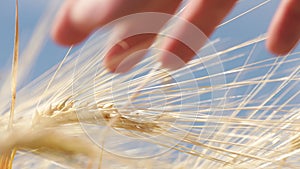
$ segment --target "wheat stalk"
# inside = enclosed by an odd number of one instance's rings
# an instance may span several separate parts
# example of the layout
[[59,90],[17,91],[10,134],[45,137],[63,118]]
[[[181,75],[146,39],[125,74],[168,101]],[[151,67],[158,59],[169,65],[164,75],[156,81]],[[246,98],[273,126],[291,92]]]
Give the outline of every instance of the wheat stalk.
[[[199,53],[200,56],[191,61],[186,67],[175,71],[167,71],[163,69],[157,69],[156,52],[150,52],[147,57],[130,72],[123,75],[111,74],[101,65],[112,29],[98,31],[79,51],[72,52],[68,51],[61,63],[55,66],[17,92],[17,100],[13,117],[8,102],[0,104],[1,122],[0,151],[0,168],[56,168],[60,167],[83,168],[210,168],[298,168],[300,148],[299,94],[299,49],[297,48],[285,58],[271,57],[259,50],[267,36],[261,35],[236,45],[230,46],[216,52],[211,50],[211,44],[207,44]],[[244,16],[257,10],[274,1],[259,1],[253,6],[221,24],[220,29]],[[41,42],[47,31],[46,27],[53,13],[50,9],[44,22],[40,23],[37,31],[40,36],[34,36],[37,42]],[[10,117],[13,124],[9,131],[7,128]],[[221,39],[210,42],[215,45],[222,43]],[[23,57],[34,58],[34,52]],[[130,97],[134,107],[127,104]],[[241,5],[250,1],[239,1]],[[35,48],[29,45],[28,49]],[[4,82],[2,89],[6,86]],[[21,64],[20,69],[24,69]]]

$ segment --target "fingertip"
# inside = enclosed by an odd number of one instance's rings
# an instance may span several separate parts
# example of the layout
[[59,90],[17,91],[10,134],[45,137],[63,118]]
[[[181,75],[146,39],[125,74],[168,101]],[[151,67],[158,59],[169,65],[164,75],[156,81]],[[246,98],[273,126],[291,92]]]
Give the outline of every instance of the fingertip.
[[292,47],[287,46],[283,46],[285,45],[279,42],[275,42],[271,40],[267,40],[266,45],[267,50],[273,54],[279,56],[283,56],[289,53],[292,49]]
[[124,39],[120,41],[111,47],[107,53],[104,58],[104,65],[110,72],[117,73],[124,73],[128,71],[133,67],[142,59],[153,42],[156,36],[155,34],[139,34]]
[[141,61],[144,56],[147,52],[147,49],[143,49],[136,51],[131,51],[127,49],[129,48],[124,48],[124,47],[117,44],[109,50],[109,51],[105,57],[104,62],[105,67],[111,72],[114,73],[125,73],[132,69],[137,63]]
[[70,15],[71,10],[78,1],[68,0],[62,6],[56,16],[53,23],[50,34],[53,40],[57,43],[64,46],[68,46],[76,44],[82,41],[89,35],[89,31],[83,31],[78,28],[78,25],[75,24]]
[[268,31],[269,37],[266,45],[268,50],[272,53],[278,55],[285,55],[289,53],[297,44],[299,40],[300,36],[300,21],[299,23],[300,15],[300,10],[299,6],[300,4],[298,0],[290,0],[288,1],[282,1],[272,21]]
[[68,46],[76,44],[84,40],[88,35],[89,34],[83,33],[77,30],[69,24],[67,23],[62,23],[53,27],[51,34],[52,39],[57,43],[64,46]]
[[162,52],[161,57],[160,56],[159,60],[161,64],[161,67],[172,71],[172,70],[176,70],[181,68],[185,66],[186,63],[179,57],[177,56],[173,53],[167,51],[163,51],[165,52]]
[[163,43],[166,44],[166,45],[162,47],[162,49],[160,53],[159,61],[161,62],[161,66],[164,68],[171,70],[175,70],[181,68],[185,66],[187,62],[189,62],[196,54],[194,51],[182,42],[178,40],[170,38],[169,38]]
[[121,58],[117,56],[120,56],[124,51],[125,53],[125,49],[122,46],[118,45],[116,45],[112,47],[105,56],[104,59],[104,65],[108,70],[109,71],[113,73],[115,72],[117,67],[119,63]]

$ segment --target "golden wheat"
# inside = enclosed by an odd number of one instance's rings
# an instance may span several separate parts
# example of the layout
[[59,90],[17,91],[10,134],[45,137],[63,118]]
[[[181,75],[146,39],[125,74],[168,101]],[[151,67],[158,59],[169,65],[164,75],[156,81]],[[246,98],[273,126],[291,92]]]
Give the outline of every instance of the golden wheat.
[[[8,93],[10,76],[1,85],[1,95],[7,101],[0,104],[1,115],[0,158],[0,168],[173,168],[177,169],[190,168],[299,168],[300,142],[299,83],[300,54],[299,47],[285,57],[272,57],[264,51],[263,45],[266,35],[258,33],[256,37],[231,46],[221,38],[206,44],[198,54],[186,67],[173,71],[158,68],[156,60],[157,51],[151,49],[147,54],[147,57],[132,70],[122,75],[109,73],[102,65],[103,57],[106,52],[112,30],[106,27],[96,32],[81,49],[75,51],[71,48],[59,64],[55,66],[17,92],[15,105],[10,106],[11,97]],[[49,3],[49,9],[36,29],[36,33],[32,40],[36,45],[29,44],[21,59],[32,61],[37,55],[39,44],[45,40],[57,3],[54,1]],[[261,9],[266,9],[266,5],[276,2],[271,0],[255,2],[239,1],[239,8],[245,4],[249,6],[223,22],[219,27],[217,32],[234,22]],[[30,68],[29,64],[19,64],[19,77],[16,82],[22,82]],[[217,46],[224,45],[223,49],[214,50],[213,45]],[[13,85],[12,90],[13,95],[15,90]],[[12,77],[16,78],[15,72]]]

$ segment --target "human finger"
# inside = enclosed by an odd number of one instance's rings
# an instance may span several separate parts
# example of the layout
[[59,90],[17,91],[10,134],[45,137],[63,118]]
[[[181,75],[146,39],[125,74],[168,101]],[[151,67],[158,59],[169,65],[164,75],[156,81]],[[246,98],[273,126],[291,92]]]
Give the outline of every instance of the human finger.
[[73,0],[66,0],[59,11],[57,16],[54,22],[51,34],[54,40],[58,43],[64,45],[70,45],[78,43],[85,39],[88,35],[96,29],[113,20],[122,16],[137,12],[139,12],[143,6],[147,6],[148,1],[133,0]]
[[[216,27],[224,18],[231,10],[237,1],[238,0],[192,0],[187,6],[182,13],[181,17],[191,23],[195,25],[202,33],[202,34],[195,35],[193,29],[182,22],[183,24],[177,26],[173,36],[178,38],[166,38],[164,42],[163,41],[164,46],[162,46],[163,51],[167,51],[162,54],[160,59],[162,63],[163,67],[171,69],[176,69],[180,67],[185,63],[189,61],[195,55],[195,51],[199,50],[205,43],[206,37],[210,36]],[[174,59],[175,56],[179,58],[180,61],[176,62],[178,59]]]
[[[118,36],[119,40],[109,51],[105,57],[104,63],[109,70],[113,72],[119,73],[123,73],[127,71],[133,67],[137,63],[141,60],[149,47],[151,46],[160,30],[164,25],[171,17],[173,15],[167,15],[174,13],[180,4],[181,0],[166,0],[162,1],[154,0],[146,7],[142,9],[142,12],[146,12],[146,13],[130,17],[121,23],[116,25],[116,31],[112,32],[123,32]],[[167,14],[161,14],[165,12]],[[125,37],[125,39],[122,38]]]
[[300,1],[298,0],[283,0],[285,1],[281,1],[279,8],[276,13],[270,26],[268,33],[267,48],[272,52],[278,55],[284,55],[288,53],[297,43],[299,41],[300,35]]

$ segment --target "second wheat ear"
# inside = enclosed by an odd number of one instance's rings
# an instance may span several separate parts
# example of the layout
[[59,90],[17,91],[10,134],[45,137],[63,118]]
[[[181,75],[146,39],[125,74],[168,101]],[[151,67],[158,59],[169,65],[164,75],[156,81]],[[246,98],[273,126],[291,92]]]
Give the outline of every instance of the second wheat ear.
[[11,83],[11,102],[10,113],[10,117],[9,121],[8,130],[10,130],[13,126],[14,113],[15,109],[16,98],[17,90],[16,92],[17,85],[17,81],[18,75],[17,71],[18,71],[19,50],[19,18],[18,0],[16,0],[15,19],[15,32],[14,45],[14,49],[12,63]]
[[[16,0],[15,11],[15,31],[14,44],[14,48],[12,62],[11,81],[11,100],[10,113],[8,125],[7,127],[8,133],[13,133],[14,114],[16,101],[16,97],[17,91],[16,92],[17,85],[17,81],[18,75],[17,77],[19,54],[19,17],[18,0]],[[3,150],[2,148],[0,155],[0,167],[3,168],[11,169],[13,164],[13,162],[17,149],[17,147],[11,147],[7,150]]]

